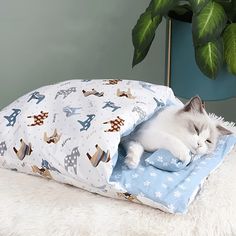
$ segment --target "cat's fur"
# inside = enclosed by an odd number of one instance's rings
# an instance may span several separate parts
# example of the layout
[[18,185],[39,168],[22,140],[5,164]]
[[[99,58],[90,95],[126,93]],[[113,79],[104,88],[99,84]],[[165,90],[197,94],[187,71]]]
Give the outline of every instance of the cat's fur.
[[160,148],[169,150],[174,156],[182,161],[190,162],[191,157],[189,156],[190,151],[194,154],[209,154],[215,149],[218,137],[221,135],[226,135],[231,134],[231,132],[218,124],[209,117],[199,96],[195,96],[182,107],[176,106],[170,106],[146,122],[145,122],[136,130],[130,135],[123,138],[122,143],[126,151],[126,158],[125,163],[130,168],[136,168],[138,165],[144,150],[151,152],[155,151]]

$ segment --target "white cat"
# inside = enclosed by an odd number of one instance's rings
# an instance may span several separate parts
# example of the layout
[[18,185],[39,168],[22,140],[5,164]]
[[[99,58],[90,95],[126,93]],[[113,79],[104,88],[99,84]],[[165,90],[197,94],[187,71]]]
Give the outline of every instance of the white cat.
[[189,156],[190,151],[194,154],[209,154],[215,149],[218,137],[221,135],[226,135],[231,134],[231,132],[217,123],[209,117],[199,96],[197,96],[190,99],[183,107],[175,106],[170,106],[149,120],[145,122],[128,136],[122,138],[122,143],[126,151],[126,158],[125,162],[128,167],[133,169],[137,167],[144,150],[150,152],[156,151],[157,149],[161,148],[169,150],[174,156],[182,161],[190,162],[191,157]]

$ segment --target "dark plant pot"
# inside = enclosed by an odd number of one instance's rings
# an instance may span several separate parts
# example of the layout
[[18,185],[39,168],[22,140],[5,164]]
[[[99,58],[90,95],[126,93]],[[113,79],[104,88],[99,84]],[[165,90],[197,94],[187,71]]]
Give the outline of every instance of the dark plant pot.
[[171,53],[170,60],[171,58],[170,67],[170,85],[174,92],[176,96],[186,98],[190,98],[196,95],[200,95],[203,100],[221,100],[230,98],[236,96],[236,76],[234,76],[227,71],[226,66],[221,70],[219,74],[215,80],[210,79],[203,74],[202,73],[196,64],[192,39],[192,29],[191,24],[175,20],[172,20],[171,35]]

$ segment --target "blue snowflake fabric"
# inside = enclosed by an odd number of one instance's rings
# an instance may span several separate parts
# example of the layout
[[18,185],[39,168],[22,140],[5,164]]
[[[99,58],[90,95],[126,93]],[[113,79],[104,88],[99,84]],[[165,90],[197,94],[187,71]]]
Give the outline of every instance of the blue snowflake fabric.
[[137,199],[151,199],[150,205],[156,203],[158,204],[159,208],[171,213],[186,213],[189,205],[193,201],[200,189],[202,184],[209,174],[221,164],[225,156],[231,149],[236,142],[236,137],[232,135],[222,137],[218,142],[215,152],[210,155],[205,155],[193,161],[189,165],[185,166],[182,162],[181,170],[175,171],[162,170],[163,164],[166,161],[165,158],[169,161],[170,156],[164,156],[165,152],[158,152],[157,158],[159,155],[159,163],[163,163],[157,167],[156,167],[149,163],[155,157],[156,153],[153,154],[145,152],[138,167],[132,170],[127,168],[124,163],[125,155],[124,151],[120,145],[119,150],[119,155],[117,164],[109,181],[118,183],[130,194],[137,196]]
[[[165,149],[159,149],[152,154],[145,160],[146,162],[147,163],[159,169],[169,171],[178,171],[186,167],[189,163],[190,162],[184,162],[178,159],[169,151]],[[191,159],[196,159],[190,152]]]

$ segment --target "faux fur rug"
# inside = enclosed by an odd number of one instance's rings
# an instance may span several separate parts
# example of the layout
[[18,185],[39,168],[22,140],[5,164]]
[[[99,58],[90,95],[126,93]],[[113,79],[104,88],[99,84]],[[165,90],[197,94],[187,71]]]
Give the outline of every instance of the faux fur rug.
[[185,215],[171,215],[149,207],[123,201],[111,199],[97,195],[69,186],[57,183],[51,180],[46,180],[42,178],[27,175],[8,170],[0,169],[0,236],[42,236],[46,235],[51,236],[84,236],[91,235],[93,236],[140,235],[150,236],[155,235],[161,236],[162,235],[175,236],[182,235],[186,236],[191,235],[215,235],[236,235],[236,150],[234,150],[226,159],[222,165],[211,175],[205,183],[202,190],[195,201],[190,205],[189,212]]

